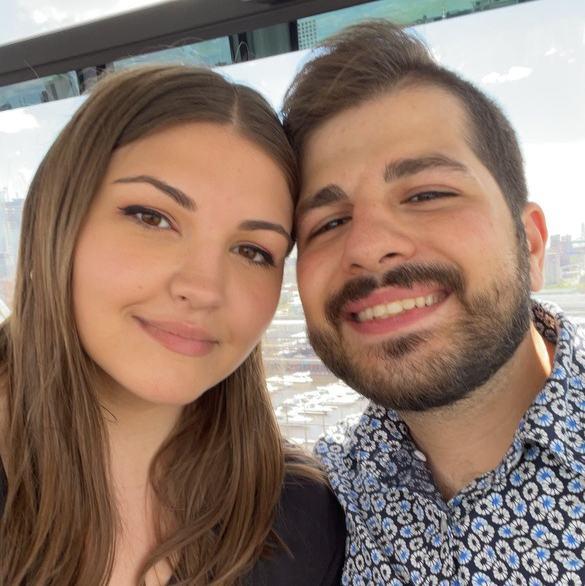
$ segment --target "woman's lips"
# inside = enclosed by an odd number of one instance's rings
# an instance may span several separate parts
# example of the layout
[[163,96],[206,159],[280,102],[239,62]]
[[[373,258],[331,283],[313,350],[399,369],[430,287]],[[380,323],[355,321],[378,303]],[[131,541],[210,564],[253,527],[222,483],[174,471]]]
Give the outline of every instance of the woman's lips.
[[144,331],[152,338],[166,348],[176,353],[192,357],[201,357],[210,353],[219,342],[202,329],[192,325],[180,322],[152,320],[136,317],[136,320]]

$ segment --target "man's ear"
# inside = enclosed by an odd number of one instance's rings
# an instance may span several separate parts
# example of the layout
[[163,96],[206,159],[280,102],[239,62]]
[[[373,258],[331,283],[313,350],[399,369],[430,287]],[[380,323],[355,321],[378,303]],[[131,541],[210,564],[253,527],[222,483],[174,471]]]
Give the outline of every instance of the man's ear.
[[522,213],[522,221],[525,229],[526,239],[529,254],[531,290],[536,291],[540,290],[544,283],[544,278],[543,271],[546,245],[548,234],[544,213],[540,206],[532,202],[528,202],[525,206]]

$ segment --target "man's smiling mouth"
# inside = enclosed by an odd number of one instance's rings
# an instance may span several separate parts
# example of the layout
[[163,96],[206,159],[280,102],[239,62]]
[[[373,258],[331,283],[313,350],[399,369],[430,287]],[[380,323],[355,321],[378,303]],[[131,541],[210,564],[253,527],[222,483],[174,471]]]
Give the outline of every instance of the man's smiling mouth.
[[357,313],[352,313],[351,317],[353,321],[362,322],[385,319],[399,315],[412,310],[432,306],[444,300],[447,295],[445,292],[438,292],[424,296],[406,298],[383,304],[378,304],[367,308]]

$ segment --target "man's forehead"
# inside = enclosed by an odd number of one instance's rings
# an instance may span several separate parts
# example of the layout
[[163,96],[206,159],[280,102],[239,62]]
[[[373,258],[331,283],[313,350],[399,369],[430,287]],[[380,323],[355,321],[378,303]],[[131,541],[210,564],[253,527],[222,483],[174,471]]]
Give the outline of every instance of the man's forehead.
[[465,110],[458,99],[441,87],[425,85],[410,86],[397,90],[383,93],[333,115],[317,126],[307,137],[302,154],[303,165],[310,166],[311,161],[330,150],[342,152],[358,148],[359,143],[367,143],[372,140],[417,138],[411,134],[415,132],[426,134],[430,137],[435,136],[438,129],[457,134],[463,139],[466,125]]
[[337,175],[346,171],[349,161],[354,169],[360,160],[366,162],[374,157],[379,158],[379,164],[386,164],[395,158],[416,157],[421,153],[451,151],[458,148],[468,149],[468,127],[465,112],[458,99],[439,87],[423,84],[384,93],[338,113],[322,123],[307,137],[301,158],[302,180],[302,194],[311,189],[311,184],[322,181],[331,172]]

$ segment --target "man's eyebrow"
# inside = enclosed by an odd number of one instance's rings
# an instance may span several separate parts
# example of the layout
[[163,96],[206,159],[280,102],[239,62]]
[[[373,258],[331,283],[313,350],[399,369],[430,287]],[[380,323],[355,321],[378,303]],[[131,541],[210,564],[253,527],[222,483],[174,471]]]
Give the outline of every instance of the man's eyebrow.
[[343,201],[348,201],[348,196],[342,188],[335,184],[330,184],[322,188],[312,195],[300,201],[295,214],[295,221],[297,224],[305,214],[311,210],[329,205],[335,203]]
[[141,175],[137,176],[127,177],[117,179],[112,183],[148,183],[172,198],[178,205],[190,211],[194,211],[197,208],[195,202],[182,191],[177,188],[172,186],[161,180],[148,175]]
[[239,223],[239,228],[243,230],[266,230],[273,231],[283,236],[287,240],[288,246],[287,250],[291,250],[294,245],[294,242],[291,236],[282,225],[264,220],[247,220]]
[[386,165],[384,172],[384,181],[388,182],[416,174],[431,168],[443,168],[468,173],[468,168],[462,163],[444,155],[435,154],[421,157],[401,159],[393,162]]

